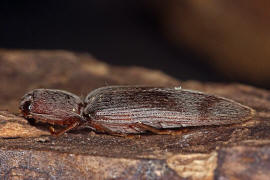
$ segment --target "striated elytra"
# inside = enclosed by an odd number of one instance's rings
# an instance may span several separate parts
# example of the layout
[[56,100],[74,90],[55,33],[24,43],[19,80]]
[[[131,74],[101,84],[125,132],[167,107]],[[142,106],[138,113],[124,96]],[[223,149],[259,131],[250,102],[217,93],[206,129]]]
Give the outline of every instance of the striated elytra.
[[48,89],[36,89],[31,91],[23,96],[20,105],[20,109],[24,117],[28,119],[33,119],[54,125],[55,124],[65,127],[57,133],[52,126],[50,130],[53,135],[60,135],[72,129],[82,125],[86,125],[95,131],[114,135],[137,134],[144,133],[148,131],[157,134],[174,134],[185,127],[217,125],[225,125],[239,123],[249,120],[254,116],[255,111],[251,108],[229,99],[200,92],[175,88],[150,87],[132,86],[107,86],[95,90],[89,93],[83,102],[78,96],[62,90]]

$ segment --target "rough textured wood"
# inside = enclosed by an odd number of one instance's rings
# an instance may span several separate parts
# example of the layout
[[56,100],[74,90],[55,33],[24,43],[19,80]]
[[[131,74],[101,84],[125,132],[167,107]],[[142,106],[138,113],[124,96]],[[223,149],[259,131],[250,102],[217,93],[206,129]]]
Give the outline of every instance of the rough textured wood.
[[[218,168],[216,169],[216,173],[220,179],[269,179],[270,175],[269,169],[270,167],[270,151],[269,146],[253,146],[255,147],[249,146],[238,146],[232,147],[225,148],[219,151],[218,160]],[[263,142],[269,144],[269,140],[268,142]]]
[[0,50],[0,98],[1,108],[9,111],[0,111],[0,178],[19,178],[34,179],[38,178],[51,179],[177,179],[233,179],[263,179],[269,175],[269,170],[270,124],[270,92],[252,87],[236,84],[204,84],[193,81],[180,83],[183,88],[199,90],[233,99],[256,110],[256,116],[251,120],[243,124],[224,126],[201,127],[191,128],[183,136],[157,135],[148,134],[129,138],[117,137],[104,134],[96,134],[86,129],[78,129],[58,138],[48,136],[47,126],[40,124],[32,126],[22,117],[16,116],[19,98],[28,90],[39,87],[56,88],[64,89],[77,94],[85,95],[93,89],[104,85],[129,84],[139,84],[159,86],[179,86],[180,82],[159,72],[133,67],[111,67],[95,60],[87,54],[79,54],[63,51],[12,51]]

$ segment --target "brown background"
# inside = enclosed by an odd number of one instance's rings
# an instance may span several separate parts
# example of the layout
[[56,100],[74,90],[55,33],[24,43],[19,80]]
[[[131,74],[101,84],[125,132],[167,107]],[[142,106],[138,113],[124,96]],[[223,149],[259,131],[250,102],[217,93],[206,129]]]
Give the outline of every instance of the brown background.
[[246,1],[242,0],[237,2],[224,0],[218,2],[193,0],[189,1],[185,0],[154,1],[120,0],[113,1],[105,0],[76,1],[72,0],[65,1],[46,1],[42,2],[30,1],[24,2],[0,1],[0,12],[2,25],[0,29],[0,47],[5,48],[34,49],[63,49],[81,52],[87,52],[104,61],[116,65],[136,65],[161,70],[181,80],[191,80],[223,82],[242,82],[268,88],[270,83],[269,62],[269,5],[268,1]]

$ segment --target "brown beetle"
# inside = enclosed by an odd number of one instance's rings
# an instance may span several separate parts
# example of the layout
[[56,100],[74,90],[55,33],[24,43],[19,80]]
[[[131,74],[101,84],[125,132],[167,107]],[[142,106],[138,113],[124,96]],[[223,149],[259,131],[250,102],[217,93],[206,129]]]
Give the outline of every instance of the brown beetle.
[[23,96],[20,105],[20,109],[24,117],[28,119],[31,118],[54,125],[55,124],[65,126],[63,130],[56,132],[51,126],[50,130],[53,135],[60,135],[74,128],[82,125],[86,125],[90,127],[95,131],[115,135],[138,134],[149,131],[158,134],[174,134],[182,132],[174,129],[183,129],[183,127],[236,124],[243,122],[252,118],[255,112],[253,109],[231,100],[224,98],[195,91],[172,88],[143,87],[139,86],[109,86],[94,90],[87,95],[84,102],[77,96],[65,91],[49,89],[36,89]]

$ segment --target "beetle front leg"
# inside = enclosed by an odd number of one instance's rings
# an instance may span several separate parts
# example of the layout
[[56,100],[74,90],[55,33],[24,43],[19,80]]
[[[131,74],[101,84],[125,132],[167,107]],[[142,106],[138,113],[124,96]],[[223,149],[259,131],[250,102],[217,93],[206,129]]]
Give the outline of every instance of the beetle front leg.
[[65,119],[60,122],[60,120],[58,123],[54,123],[54,124],[63,125],[67,124],[68,126],[63,129],[56,132],[54,128],[51,125],[49,128],[51,135],[55,136],[59,136],[70,130],[75,128],[83,124],[84,123],[83,119],[79,116],[75,116],[77,115],[73,116],[72,116]]
[[69,125],[69,126],[64,129],[57,132],[55,130],[51,125],[49,128],[51,135],[55,136],[59,136],[72,129],[78,126],[79,126],[80,123],[77,121],[75,121],[75,122]]
[[130,126],[134,128],[135,127],[139,128],[146,131],[149,131],[155,134],[164,135],[180,135],[184,133],[185,132],[187,132],[187,129],[174,130],[162,129],[158,129],[153,127],[140,122],[136,123],[135,123],[131,125]]

